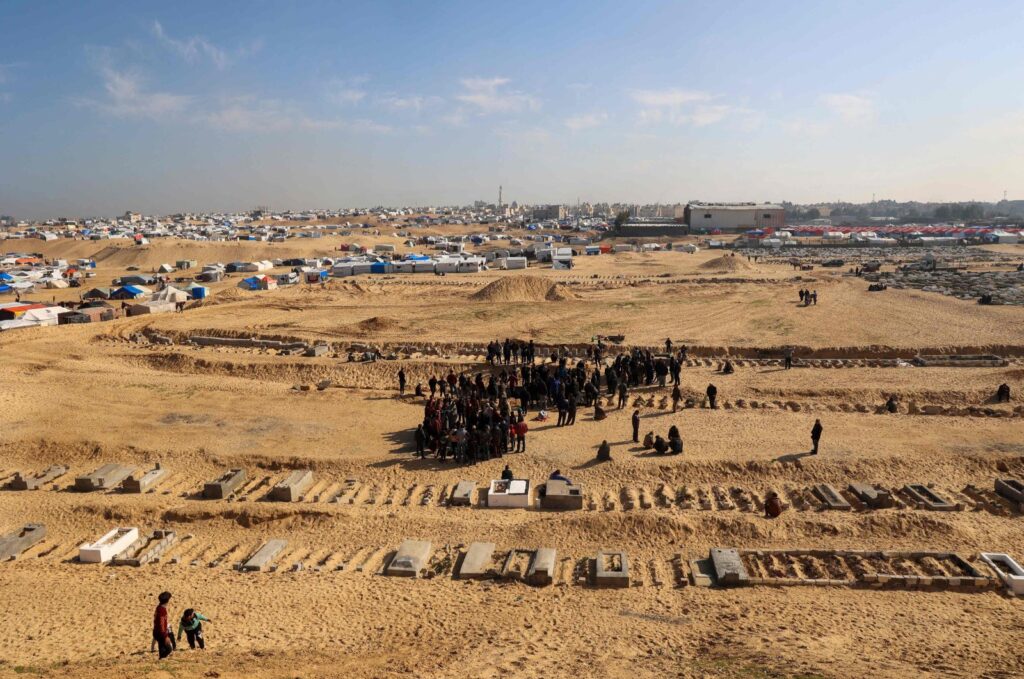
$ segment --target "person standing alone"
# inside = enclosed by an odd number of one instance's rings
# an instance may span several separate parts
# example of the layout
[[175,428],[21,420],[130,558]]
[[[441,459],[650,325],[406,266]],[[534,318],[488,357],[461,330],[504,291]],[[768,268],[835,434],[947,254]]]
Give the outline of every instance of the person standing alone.
[[817,455],[819,451],[819,443],[823,430],[823,428],[820,419],[816,419],[811,431],[812,449],[811,454]]

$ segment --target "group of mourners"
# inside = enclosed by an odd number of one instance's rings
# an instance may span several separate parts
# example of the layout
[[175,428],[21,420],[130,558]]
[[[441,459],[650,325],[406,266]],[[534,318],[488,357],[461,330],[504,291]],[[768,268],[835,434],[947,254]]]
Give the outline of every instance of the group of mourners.
[[799,292],[800,301],[804,306],[815,305],[817,304],[818,295],[816,290],[813,291],[802,289]]

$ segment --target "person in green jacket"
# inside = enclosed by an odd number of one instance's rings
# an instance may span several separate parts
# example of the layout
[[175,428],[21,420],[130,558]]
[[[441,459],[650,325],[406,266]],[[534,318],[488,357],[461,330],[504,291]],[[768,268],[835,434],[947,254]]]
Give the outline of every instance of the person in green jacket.
[[205,650],[205,641],[203,637],[202,622],[211,622],[208,618],[190,608],[185,610],[179,623],[177,638],[180,641],[183,630],[186,635],[190,648],[194,650],[197,644],[201,650]]

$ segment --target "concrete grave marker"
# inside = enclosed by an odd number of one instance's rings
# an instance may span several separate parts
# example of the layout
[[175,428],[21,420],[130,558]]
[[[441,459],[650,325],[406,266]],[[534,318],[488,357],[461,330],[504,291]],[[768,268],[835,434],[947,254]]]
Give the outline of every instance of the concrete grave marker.
[[495,544],[488,542],[472,542],[463,557],[462,562],[457,575],[458,579],[483,579],[494,576],[490,569],[491,561],[495,548]]
[[0,561],[15,559],[31,547],[42,541],[46,535],[46,527],[41,524],[27,524],[19,530],[0,536]]
[[1024,506],[1024,483],[1015,479],[996,479],[995,484],[995,492],[1007,499],[1018,504],[1018,506]]
[[530,481],[526,479],[515,479],[511,480],[492,480],[488,491],[487,506],[493,508],[528,508],[531,503],[531,488]]
[[204,484],[203,497],[207,499],[226,499],[235,493],[245,482],[247,477],[245,469],[238,468],[225,471],[221,476],[214,480]]
[[82,492],[90,492],[98,490],[108,490],[114,488],[135,471],[135,467],[122,465],[117,463],[110,463],[102,466],[90,474],[75,478],[75,489]]
[[832,486],[828,484],[818,484],[813,487],[813,492],[825,505],[828,510],[850,511],[852,508],[848,501]]
[[16,472],[14,479],[7,485],[12,490],[35,490],[67,473],[68,467],[61,465],[53,465],[37,475],[23,476],[20,472]]
[[403,542],[385,570],[385,575],[394,576],[417,577],[425,567],[432,551],[432,542],[407,539]]
[[727,586],[732,586],[744,584],[750,579],[737,549],[725,549],[715,548],[710,551],[710,556],[714,570],[717,583]]
[[1024,596],[1024,568],[1006,553],[981,553],[980,558],[994,570],[1010,592],[1017,596]]
[[134,473],[125,478],[121,485],[123,491],[129,493],[144,493],[153,488],[162,480],[167,476],[167,470],[162,468],[158,462],[156,467],[148,471],[136,480]]
[[86,563],[107,563],[120,554],[131,547],[139,538],[138,528],[132,527],[119,527],[111,530],[95,542],[81,545],[79,549],[79,561]]
[[540,500],[541,508],[549,510],[580,510],[583,506],[583,494],[579,486],[570,484],[561,480],[548,480],[545,484],[545,490]]
[[859,500],[872,509],[880,509],[894,507],[895,503],[890,492],[865,483],[851,483],[848,488]]
[[155,562],[177,542],[177,537],[175,531],[165,530],[155,530],[120,554],[111,559],[111,565],[126,565],[138,567],[148,563]]
[[624,588],[630,585],[628,557],[624,551],[608,551],[602,550],[597,553],[594,562],[594,586],[601,588]]
[[246,572],[261,572],[270,570],[274,559],[284,550],[287,545],[287,541],[282,539],[272,539],[265,543],[240,566],[240,570]]
[[472,503],[472,498],[476,490],[476,481],[462,480],[452,489],[449,500],[449,506],[470,506]]
[[549,585],[553,582],[556,565],[556,550],[552,548],[539,548],[535,552],[526,575],[525,581],[532,586],[545,586]]
[[313,474],[311,470],[295,470],[288,477],[273,487],[268,496],[270,500],[285,502],[294,502],[301,498],[304,492],[310,488],[313,482]]
[[934,511],[955,511],[959,509],[959,505],[950,502],[929,488],[922,484],[909,484],[904,486],[903,490],[918,507]]

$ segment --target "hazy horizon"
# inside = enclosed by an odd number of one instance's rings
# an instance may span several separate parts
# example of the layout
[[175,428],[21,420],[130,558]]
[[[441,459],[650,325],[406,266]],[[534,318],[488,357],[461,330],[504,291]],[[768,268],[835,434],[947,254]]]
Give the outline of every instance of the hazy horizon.
[[925,202],[986,201],[1024,194],[1024,165],[1013,160],[1024,152],[1024,95],[1016,85],[1024,74],[1024,9],[1009,2],[914,3],[850,5],[732,3],[727,7],[688,3],[520,3],[513,7],[458,3],[430,6],[403,3],[343,4],[310,2],[297,5],[112,3],[6,3],[0,13],[8,35],[0,50],[0,213],[23,218],[120,214],[129,209],[152,214],[241,210],[263,204],[279,209],[357,205],[448,205],[495,200],[501,183],[506,200],[530,203],[735,201],[868,202],[872,196]]

